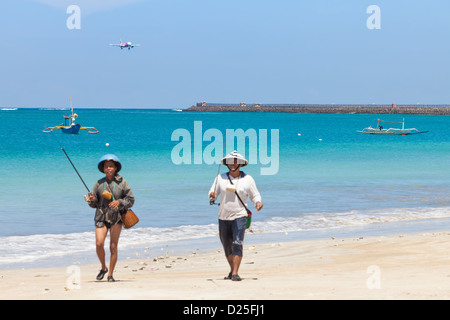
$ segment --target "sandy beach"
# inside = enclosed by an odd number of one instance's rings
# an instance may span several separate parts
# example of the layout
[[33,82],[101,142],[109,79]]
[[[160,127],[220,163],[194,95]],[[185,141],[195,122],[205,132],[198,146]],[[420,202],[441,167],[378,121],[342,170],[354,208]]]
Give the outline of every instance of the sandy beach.
[[75,300],[80,299],[131,299],[214,300],[343,299],[450,299],[450,232],[427,233],[353,238],[335,238],[307,241],[271,243],[245,246],[243,262],[240,269],[241,283],[223,279],[229,270],[221,250],[211,250],[206,252],[193,248],[192,253],[180,256],[163,255],[152,259],[126,259],[118,262],[115,274],[116,282],[96,281],[95,277],[99,270],[99,265],[69,266],[65,268],[49,268],[0,271],[0,299],[39,299]]

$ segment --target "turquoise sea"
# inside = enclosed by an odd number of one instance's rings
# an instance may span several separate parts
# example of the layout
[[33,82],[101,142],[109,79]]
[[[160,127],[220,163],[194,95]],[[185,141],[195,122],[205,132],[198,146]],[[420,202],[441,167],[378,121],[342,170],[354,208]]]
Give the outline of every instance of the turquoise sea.
[[[41,132],[46,126],[60,125],[70,109],[0,109],[0,170],[1,184],[0,269],[45,264],[96,262],[93,219],[94,211],[82,200],[86,190],[61,149],[65,150],[90,189],[102,175],[96,168],[98,159],[106,153],[116,154],[121,160],[123,168],[121,173],[131,186],[137,199],[134,208],[141,221],[135,228],[123,231],[119,245],[123,251],[144,255],[157,254],[151,248],[160,248],[170,243],[175,246],[191,241],[221,247],[217,236],[217,206],[210,206],[207,195],[219,167],[203,157],[197,164],[194,158],[211,151],[211,142],[202,135],[208,131],[222,134],[225,148],[227,130],[255,130],[259,145],[246,140],[246,158],[254,151],[259,157],[243,171],[253,176],[262,195],[264,206],[263,210],[254,214],[252,231],[246,239],[265,235],[282,238],[288,235],[306,236],[316,232],[327,237],[340,230],[368,227],[388,228],[401,222],[430,222],[445,229],[450,213],[450,116],[338,114],[240,113],[189,112],[172,110],[138,109],[75,109],[80,125],[96,127],[101,133],[91,134],[82,131],[76,135],[63,134],[59,130],[49,133]],[[374,136],[355,133],[370,125],[375,126],[377,117],[392,121],[405,121],[405,127],[413,127],[429,133],[407,136]],[[173,150],[182,141],[171,137],[177,129],[191,134],[191,163],[174,164]],[[264,154],[278,160],[276,174],[264,175],[261,169],[269,167]],[[196,125],[201,124],[201,138],[196,140]],[[278,133],[276,147],[271,139]]]

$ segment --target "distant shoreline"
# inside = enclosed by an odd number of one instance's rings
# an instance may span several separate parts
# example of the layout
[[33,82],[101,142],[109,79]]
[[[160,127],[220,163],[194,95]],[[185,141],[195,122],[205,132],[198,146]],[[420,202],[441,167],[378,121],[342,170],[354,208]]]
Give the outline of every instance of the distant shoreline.
[[182,111],[224,112],[265,112],[288,113],[332,113],[355,114],[404,114],[427,115],[450,115],[450,105],[419,105],[415,106],[411,105],[332,105],[290,105],[242,104],[204,104],[196,103],[198,104]]

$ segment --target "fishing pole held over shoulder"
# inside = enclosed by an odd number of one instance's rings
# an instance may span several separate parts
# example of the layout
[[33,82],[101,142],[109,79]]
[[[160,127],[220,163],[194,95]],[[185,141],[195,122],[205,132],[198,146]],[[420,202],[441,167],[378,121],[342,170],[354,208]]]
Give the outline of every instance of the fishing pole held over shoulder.
[[84,181],[78,171],[74,165],[66,152],[62,146],[61,149],[64,153],[72,166],[80,179],[84,185],[89,194],[91,194],[90,189],[89,189]]

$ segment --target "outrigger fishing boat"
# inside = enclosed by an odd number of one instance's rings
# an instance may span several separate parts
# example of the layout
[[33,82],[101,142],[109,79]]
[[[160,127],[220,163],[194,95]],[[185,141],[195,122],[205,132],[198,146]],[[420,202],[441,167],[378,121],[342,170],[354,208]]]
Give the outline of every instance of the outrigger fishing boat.
[[71,115],[64,115],[64,125],[62,124],[58,126],[44,128],[43,132],[47,132],[45,133],[51,132],[55,129],[61,129],[63,133],[70,134],[76,134],[78,133],[80,129],[86,130],[90,133],[91,133],[95,134],[100,132],[95,128],[93,127],[83,127],[79,124],[74,123],[78,117],[78,115],[77,114],[73,112],[73,107],[71,107]]
[[[403,135],[419,134],[428,132],[430,131],[420,131],[415,128],[405,128],[404,125],[404,118],[402,122],[398,122],[386,121],[379,119],[377,119],[377,126],[376,128],[372,128],[371,126],[360,131],[355,132],[368,134],[387,135]],[[380,122],[383,123],[395,123],[402,124],[402,128],[391,128],[385,129],[381,124],[380,126]]]

